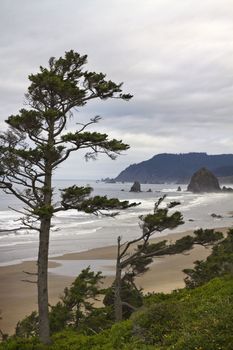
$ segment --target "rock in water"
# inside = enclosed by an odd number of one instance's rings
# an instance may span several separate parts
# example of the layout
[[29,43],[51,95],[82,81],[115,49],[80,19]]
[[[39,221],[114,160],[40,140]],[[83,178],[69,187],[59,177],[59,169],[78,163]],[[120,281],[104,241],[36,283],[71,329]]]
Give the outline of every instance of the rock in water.
[[178,185],[177,191],[181,191],[181,187],[179,186]]
[[212,212],[211,217],[221,219],[219,218],[224,218],[222,216],[214,213],[213,214]]
[[223,186],[222,191],[225,192],[233,192],[233,188],[229,187]]
[[194,173],[188,186],[187,190],[190,191],[194,193],[211,192],[217,192],[221,191],[217,177],[211,172],[207,169],[206,168],[202,168],[195,173]]
[[137,181],[136,180],[130,190],[130,192],[141,192],[141,186],[139,182]]

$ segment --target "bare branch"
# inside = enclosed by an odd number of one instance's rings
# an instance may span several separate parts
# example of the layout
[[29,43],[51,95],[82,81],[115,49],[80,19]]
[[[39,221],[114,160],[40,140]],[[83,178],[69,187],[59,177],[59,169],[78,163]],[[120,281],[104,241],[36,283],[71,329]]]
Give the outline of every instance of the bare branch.
[[[8,208],[20,214],[25,215],[26,215],[26,213],[20,210],[14,208],[10,206],[8,206]],[[17,219],[17,221],[18,221],[18,220]]]
[[70,153],[71,153],[78,150],[81,147],[77,146],[66,150],[65,155],[57,161],[53,163],[53,168],[55,168],[61,163],[65,161],[70,155]]
[[98,123],[101,119],[101,117],[99,116],[95,116],[94,118],[90,119],[90,122],[85,124],[80,123],[76,123],[77,125],[81,125],[83,127],[77,131],[77,133],[81,133],[83,131],[89,126],[93,124],[94,124]]
[[37,281],[33,281],[25,279],[24,279],[20,281],[25,282],[33,284],[37,284]]
[[[150,236],[158,230],[154,229],[154,230],[148,233],[145,233],[143,232],[140,237],[137,238],[126,243],[126,245],[124,249],[120,255],[121,258],[123,258],[125,254],[128,250],[130,246],[136,244],[136,243],[141,241],[144,240],[143,248],[145,245],[145,240],[146,238],[146,242],[147,242]],[[149,236],[148,238],[146,237]]]
[[0,232],[15,232],[16,231],[26,229],[24,228],[19,227],[21,228],[9,229],[0,229]]
[[[32,205],[29,200],[27,200],[19,193],[13,188],[12,184],[4,182],[0,183],[3,184],[7,190],[9,190],[11,194],[13,194],[19,199],[31,208],[34,209],[35,209],[35,206]],[[2,188],[1,186],[0,184],[0,188]]]
[[23,269],[23,273],[28,274],[26,275],[38,276],[38,273],[36,273],[25,271]]
[[137,311],[139,309],[135,307],[129,303],[124,301],[122,301],[122,306],[126,306],[133,310],[133,311]]

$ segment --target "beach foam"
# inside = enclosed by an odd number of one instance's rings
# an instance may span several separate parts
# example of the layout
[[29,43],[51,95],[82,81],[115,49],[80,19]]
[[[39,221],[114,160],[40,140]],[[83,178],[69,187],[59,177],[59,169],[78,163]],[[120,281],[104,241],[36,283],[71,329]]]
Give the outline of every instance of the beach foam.
[[[72,210],[58,213],[53,217],[53,227],[51,228],[50,249],[50,255],[84,250],[106,245],[115,245],[118,236],[122,236],[125,240],[134,238],[141,232],[139,226],[139,216],[153,212],[155,202],[163,193],[167,195],[163,205],[171,201],[180,201],[181,205],[176,207],[171,211],[180,210],[184,216],[185,224],[172,231],[174,232],[200,228],[222,227],[232,225],[232,219],[228,214],[232,209],[233,194],[227,193],[200,194],[200,195],[190,193],[185,191],[177,192],[177,185],[157,184],[151,184],[143,185],[144,192],[136,193],[128,192],[129,184],[115,184],[93,183],[92,186],[95,187],[95,194],[106,195],[109,197],[118,197],[122,200],[130,200],[130,202],[141,202],[141,205],[122,211],[117,217],[113,218],[91,215]],[[25,230],[16,232],[0,232],[0,262],[6,262],[10,263],[11,260],[36,258],[38,246],[38,232]],[[4,210],[0,211],[0,229],[9,229],[19,227],[19,222],[16,221],[21,215],[7,209],[8,204],[6,195],[4,202],[5,206]],[[217,220],[211,217],[211,213],[221,214],[223,218]],[[153,192],[146,192],[147,188],[151,188]],[[121,191],[122,186],[126,191]]]

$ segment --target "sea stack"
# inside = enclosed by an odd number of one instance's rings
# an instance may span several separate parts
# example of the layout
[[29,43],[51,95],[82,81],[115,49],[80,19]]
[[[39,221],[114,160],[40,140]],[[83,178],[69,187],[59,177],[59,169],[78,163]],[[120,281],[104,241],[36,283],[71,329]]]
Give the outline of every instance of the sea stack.
[[136,180],[130,190],[130,192],[141,192],[141,186],[139,182],[137,181]]
[[200,169],[194,173],[188,186],[187,190],[192,192],[194,193],[213,192],[217,192],[221,191],[217,177],[211,172],[207,169],[206,168],[202,168]]

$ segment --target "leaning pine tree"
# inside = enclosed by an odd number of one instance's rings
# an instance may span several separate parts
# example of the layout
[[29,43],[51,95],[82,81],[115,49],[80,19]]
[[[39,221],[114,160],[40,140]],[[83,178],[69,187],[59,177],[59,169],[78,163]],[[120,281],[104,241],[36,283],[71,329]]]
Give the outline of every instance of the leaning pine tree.
[[[190,250],[196,245],[201,245],[205,247],[213,246],[221,241],[223,237],[222,233],[211,229],[204,229],[195,230],[192,236],[188,235],[184,236],[173,243],[162,240],[156,243],[150,242],[153,235],[162,233],[166,229],[172,230],[184,223],[182,215],[179,211],[168,212],[181,203],[175,201],[171,202],[164,207],[160,207],[166,196],[162,196],[155,204],[153,213],[140,216],[140,224],[142,231],[140,235],[130,241],[121,243],[123,237],[118,237],[117,244],[116,273],[112,288],[107,293],[104,301],[106,305],[114,304],[115,316],[115,321],[121,321],[126,313],[127,317],[131,312],[136,310],[139,305],[134,305],[125,300],[125,297],[130,299],[130,294],[135,298],[131,298],[136,304],[140,304],[142,297],[142,291],[138,289],[135,283],[135,278],[140,275],[145,273],[148,269],[154,258],[161,257],[167,255],[181,254]],[[192,279],[193,270],[186,270],[189,275]],[[187,285],[190,279],[186,279]]]
[[126,201],[121,202],[117,199],[110,199],[98,196],[90,197],[92,188],[72,186],[61,191],[61,199],[59,203],[53,201],[53,187],[52,182],[55,170],[59,165],[68,159],[71,154],[82,149],[87,150],[85,158],[95,158],[98,153],[104,153],[113,159],[122,151],[126,150],[129,146],[115,139],[109,139],[107,134],[86,131],[89,126],[99,122],[99,117],[95,117],[85,124],[79,124],[79,129],[74,132],[66,132],[73,109],[83,107],[89,100],[114,98],[129,100],[132,96],[128,94],[122,94],[122,85],[106,80],[104,74],[82,70],[87,61],[87,55],[82,56],[73,51],[65,52],[64,57],[50,59],[48,68],[40,67],[40,72],[29,76],[30,84],[26,95],[27,109],[21,109],[17,115],[10,116],[6,121],[9,126],[8,130],[0,135],[0,186],[6,193],[16,196],[23,204],[23,209],[19,211],[23,214],[21,230],[26,228],[39,231],[38,271],[37,276],[38,294],[39,328],[40,340],[44,343],[50,343],[50,336],[48,312],[48,292],[47,279],[49,240],[52,216],[57,212],[75,209],[89,213],[97,213],[101,210],[124,209],[131,205]]

